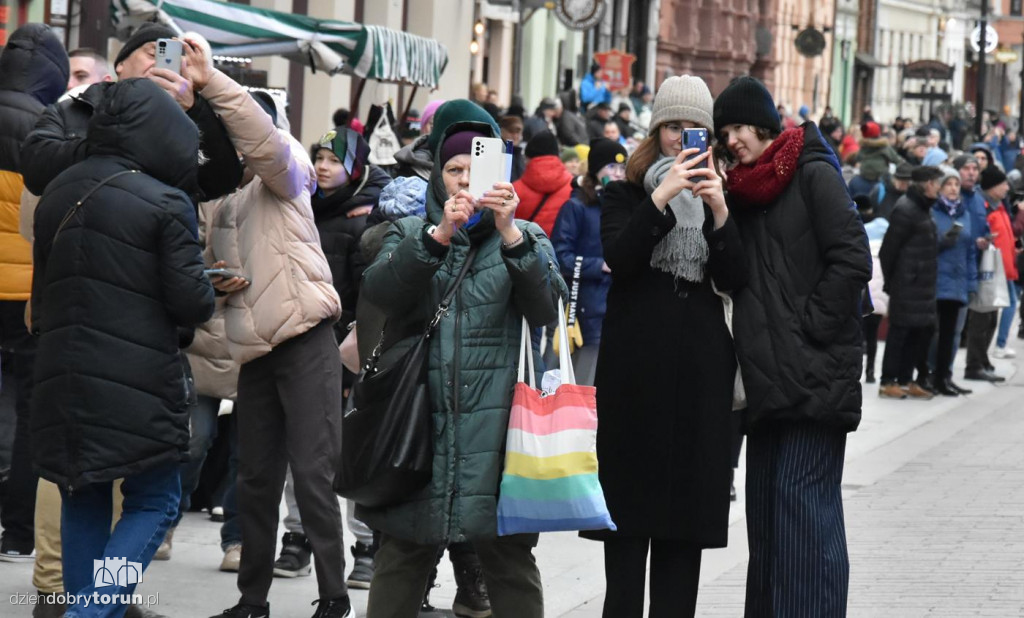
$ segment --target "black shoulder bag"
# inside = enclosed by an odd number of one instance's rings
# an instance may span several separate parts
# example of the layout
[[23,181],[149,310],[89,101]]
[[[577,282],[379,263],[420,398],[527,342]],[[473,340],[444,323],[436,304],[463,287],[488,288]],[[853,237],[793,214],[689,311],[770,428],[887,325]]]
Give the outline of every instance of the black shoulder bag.
[[336,493],[363,506],[378,508],[401,502],[426,485],[432,477],[433,433],[428,381],[429,339],[451,303],[475,258],[477,250],[474,246],[470,251],[461,270],[441,301],[433,317],[417,341],[393,366],[379,370],[378,365],[384,342],[384,332],[350,393],[354,405],[343,414],[341,454],[335,474],[334,489]]

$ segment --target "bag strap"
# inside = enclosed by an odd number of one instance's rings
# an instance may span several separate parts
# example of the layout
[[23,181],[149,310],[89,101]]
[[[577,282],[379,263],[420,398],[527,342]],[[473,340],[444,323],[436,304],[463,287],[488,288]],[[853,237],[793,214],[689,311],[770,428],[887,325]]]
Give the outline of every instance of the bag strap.
[[[522,320],[520,347],[520,354],[518,374],[518,382],[521,383],[526,380],[531,389],[535,389],[535,369],[530,334],[530,327],[525,315]],[[524,375],[527,367],[528,367],[528,376]]]
[[58,226],[53,238],[52,242],[56,241],[57,237],[65,226],[91,196],[99,189],[115,179],[121,176],[140,173],[139,170],[123,170],[113,174],[105,178],[95,185],[80,199],[73,205],[65,215]]
[[443,316],[447,311],[458,289],[466,277],[471,266],[475,260],[479,247],[474,245],[470,250],[464,263],[459,273],[440,303],[434,317],[429,324],[426,334],[428,336],[431,331],[437,326]]
[[544,196],[536,208],[526,220],[533,223],[536,217],[541,211],[548,200],[555,193],[551,193]]
[[[474,261],[478,251],[479,246],[473,246],[468,253],[465,261],[458,275],[447,291],[439,304],[434,316],[428,324],[426,330],[421,334],[425,338],[429,338],[431,334],[447,311],[458,289],[467,275]],[[383,351],[389,320],[385,320],[379,339],[364,367],[364,371],[373,371]]]

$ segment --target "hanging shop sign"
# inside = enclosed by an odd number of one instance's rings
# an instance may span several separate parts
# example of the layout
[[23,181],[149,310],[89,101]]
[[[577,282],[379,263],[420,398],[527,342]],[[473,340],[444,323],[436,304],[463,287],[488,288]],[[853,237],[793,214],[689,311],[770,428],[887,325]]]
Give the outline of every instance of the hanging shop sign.
[[555,15],[560,22],[571,30],[584,31],[592,29],[600,23],[604,16],[607,4],[602,0],[558,0],[555,4],[554,11]]
[[609,89],[613,91],[630,87],[632,83],[631,68],[637,57],[631,54],[615,49],[604,52],[594,53],[595,60],[601,68],[599,76],[607,85]]

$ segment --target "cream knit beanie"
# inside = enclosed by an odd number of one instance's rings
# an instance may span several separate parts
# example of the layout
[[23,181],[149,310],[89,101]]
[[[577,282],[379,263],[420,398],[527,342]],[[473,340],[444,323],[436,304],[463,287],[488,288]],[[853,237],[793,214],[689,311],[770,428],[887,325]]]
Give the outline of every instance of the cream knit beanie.
[[712,116],[714,102],[708,86],[701,78],[689,75],[668,77],[661,85],[654,100],[652,115],[649,126],[649,135],[653,134],[660,124],[670,121],[690,121],[701,127],[710,129],[714,126]]

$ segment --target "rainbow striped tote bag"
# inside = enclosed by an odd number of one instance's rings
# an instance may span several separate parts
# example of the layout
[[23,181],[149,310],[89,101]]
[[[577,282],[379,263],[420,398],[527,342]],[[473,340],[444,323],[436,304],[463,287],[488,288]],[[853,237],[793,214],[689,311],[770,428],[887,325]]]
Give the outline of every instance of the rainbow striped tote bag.
[[[523,319],[518,382],[515,387],[506,444],[505,465],[501,482],[497,511],[498,535],[510,534],[607,529],[615,530],[599,483],[596,450],[596,388],[576,384],[569,353],[568,341],[562,341],[559,350],[562,382],[555,393],[545,396],[535,386],[533,355],[531,350],[528,323]],[[560,306],[560,325],[565,323],[564,309]],[[568,338],[562,327],[561,337]]]

